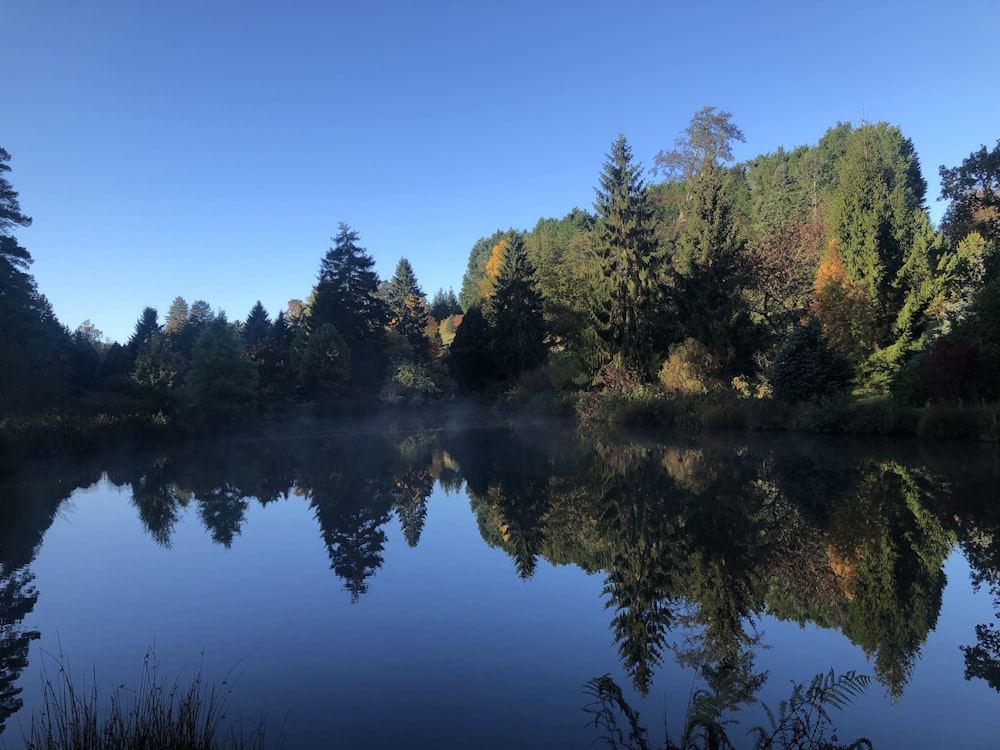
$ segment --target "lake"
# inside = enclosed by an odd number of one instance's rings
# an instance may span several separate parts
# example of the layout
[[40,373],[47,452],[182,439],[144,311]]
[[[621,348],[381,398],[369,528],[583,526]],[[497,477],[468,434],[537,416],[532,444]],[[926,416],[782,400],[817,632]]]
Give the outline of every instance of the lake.
[[876,441],[795,435],[586,431],[572,425],[527,423],[414,431],[312,424],[298,430],[56,461],[5,464],[0,485],[0,746],[18,748],[40,703],[43,682],[65,665],[77,685],[96,685],[102,695],[139,683],[147,654],[170,682],[188,683],[196,671],[226,694],[226,721],[252,728],[264,721],[269,745],[289,747],[362,747],[589,748],[601,734],[589,724],[587,682],[608,673],[647,726],[653,747],[680,737],[690,696],[708,690],[725,709],[726,731],[739,748],[752,746],[746,730],[768,722],[760,702],[776,710],[793,686],[829,672],[870,675],[868,689],[831,717],[841,742],[867,736],[876,748],[929,747],[996,748],[1000,743],[1000,461],[995,446]]

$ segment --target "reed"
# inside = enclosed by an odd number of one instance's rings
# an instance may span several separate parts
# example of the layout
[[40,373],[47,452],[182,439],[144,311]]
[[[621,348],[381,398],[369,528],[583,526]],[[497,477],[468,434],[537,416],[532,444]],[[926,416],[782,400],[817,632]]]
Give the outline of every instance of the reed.
[[24,739],[26,748],[33,750],[213,750],[220,748],[265,748],[265,735],[263,721],[249,729],[227,720],[228,703],[234,684],[231,672],[219,686],[205,684],[200,667],[189,683],[164,678],[152,649],[146,651],[137,687],[117,686],[106,701],[97,694],[96,675],[90,685],[77,686],[63,655],[54,658],[58,673],[50,677],[47,669],[43,674],[42,708],[32,716],[29,730]]

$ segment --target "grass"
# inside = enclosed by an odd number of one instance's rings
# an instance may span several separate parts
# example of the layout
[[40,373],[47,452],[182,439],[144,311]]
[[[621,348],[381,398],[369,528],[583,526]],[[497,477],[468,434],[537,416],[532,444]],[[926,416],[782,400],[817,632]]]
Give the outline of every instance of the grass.
[[97,451],[104,445],[146,443],[165,439],[178,433],[178,428],[169,417],[161,413],[146,414],[142,413],[79,415],[50,412],[27,416],[11,416],[0,418],[0,452],[31,456],[82,454]]
[[772,398],[744,399],[727,392],[688,395],[674,394],[650,384],[628,384],[624,387],[605,388],[582,393],[575,403],[577,417],[586,425],[600,423],[670,426],[691,431],[703,428],[733,428],[760,431],[788,430],[802,432],[834,433],[858,436],[905,436],[936,440],[1000,442],[1000,404],[976,403],[972,404],[946,403],[917,407],[906,406],[886,397],[879,398],[845,395],[791,404]]
[[115,688],[106,702],[99,697],[95,678],[90,686],[76,687],[64,656],[47,655],[58,667],[56,676],[50,677],[44,670],[42,708],[31,718],[30,729],[23,739],[27,750],[212,750],[218,748],[264,748],[265,734],[262,722],[248,731],[232,722],[227,723],[228,702],[233,686],[230,672],[219,686],[206,686],[199,668],[188,685],[176,680],[169,682],[163,677],[153,651],[147,650],[137,688],[120,685]]

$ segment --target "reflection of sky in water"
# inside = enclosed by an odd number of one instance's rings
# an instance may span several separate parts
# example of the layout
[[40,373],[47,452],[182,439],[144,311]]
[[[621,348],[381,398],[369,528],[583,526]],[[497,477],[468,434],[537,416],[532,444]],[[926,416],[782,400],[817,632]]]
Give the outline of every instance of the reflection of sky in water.
[[[96,672],[100,685],[137,684],[146,647],[154,645],[165,677],[186,679],[202,662],[208,681],[220,682],[229,670],[237,679],[230,706],[252,725],[264,713],[272,740],[283,733],[288,747],[336,745],[343,747],[589,747],[597,734],[585,725],[583,683],[608,671],[625,687],[631,683],[620,666],[601,592],[604,577],[541,561],[531,581],[518,580],[511,558],[483,543],[465,495],[434,492],[419,545],[408,548],[395,520],[388,525],[384,560],[358,604],[352,605],[331,565],[307,500],[295,496],[263,506],[251,500],[240,533],[229,550],[212,542],[193,504],[182,510],[169,550],[156,545],[140,521],[127,491],[104,481],[64,503],[33,564],[40,599],[24,624],[42,631],[23,677],[25,709],[8,724],[7,740],[13,739],[37,701],[41,652],[64,653],[82,681]],[[1000,732],[995,693],[980,681],[965,682],[959,645],[975,642],[974,625],[992,618],[989,596],[969,597],[968,567],[955,553],[945,566],[949,581],[936,631],[931,633],[900,703],[890,706],[877,683],[843,715],[834,715],[842,740],[868,735],[878,747],[950,745],[956,729],[967,735],[966,747],[987,747]],[[768,649],[758,655],[757,668],[771,671],[761,697],[773,707],[788,694],[790,680],[804,680],[830,668],[872,673],[861,651],[838,632],[763,619],[761,626]],[[662,740],[663,706],[667,702],[670,733],[676,739],[692,682],[691,671],[676,666],[668,653],[647,700],[638,704],[654,740]],[[732,738],[765,718],[744,710]]]

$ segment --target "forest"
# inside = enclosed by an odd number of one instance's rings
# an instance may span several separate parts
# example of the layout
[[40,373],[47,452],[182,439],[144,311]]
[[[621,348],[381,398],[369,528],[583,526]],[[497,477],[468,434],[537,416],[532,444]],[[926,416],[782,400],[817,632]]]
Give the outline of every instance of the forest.
[[30,273],[31,255],[14,234],[31,223],[8,176],[12,155],[0,148],[0,321],[6,334],[0,342],[0,435],[8,443],[32,434],[115,426],[137,431],[167,425],[214,429],[301,414],[337,415],[465,402],[577,415],[585,420],[920,435],[997,440],[1000,352],[1000,144],[972,151],[960,165],[939,167],[945,211],[939,227],[929,217],[927,187],[914,146],[899,127],[885,123],[837,123],[813,145],[775,151],[735,164],[732,145],[746,140],[730,113],[705,106],[672,145],[657,154],[649,172],[635,159],[624,133],[613,140],[596,180],[593,210],[575,208],[561,218],[541,218],[532,229],[501,229],[473,244],[459,292],[441,289],[428,298],[404,257],[390,280],[380,279],[357,231],[341,222],[308,293],[272,316],[258,301],[244,319],[231,320],[204,301],[176,297],[163,317],[153,306],[140,311],[130,340],[110,343],[89,320],[72,332],[60,321]]

